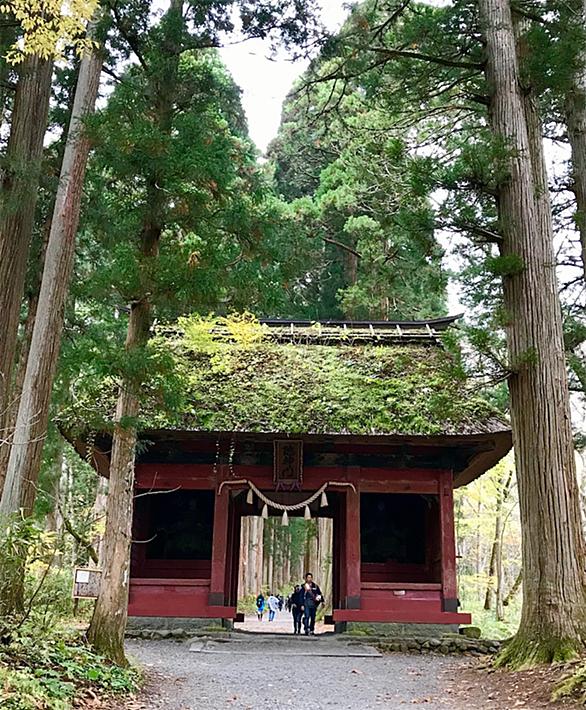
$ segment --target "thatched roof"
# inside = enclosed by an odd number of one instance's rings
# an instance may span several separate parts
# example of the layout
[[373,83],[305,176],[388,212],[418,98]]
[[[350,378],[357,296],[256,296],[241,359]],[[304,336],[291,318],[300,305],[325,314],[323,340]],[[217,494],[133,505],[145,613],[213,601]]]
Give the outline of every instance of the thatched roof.
[[[444,347],[442,333],[453,319],[405,324],[310,323],[273,321],[250,328],[187,319],[176,328],[160,331],[150,346],[152,360],[166,363],[158,373],[154,371],[141,393],[142,407],[137,427],[148,440],[210,436],[253,437],[268,441],[275,435],[301,437],[308,441],[322,437],[377,442],[395,446],[447,446],[461,450],[464,457],[454,468],[457,486],[470,481],[495,463],[511,448],[510,425],[487,401],[471,388],[458,353]],[[118,384],[114,377],[96,377],[89,373],[70,407],[59,414],[61,427],[84,453],[92,431],[104,440],[105,451],[113,423]],[[106,459],[101,467],[107,472]]]
[[373,435],[396,434],[441,434],[486,433],[505,429],[506,425],[483,399],[471,393],[460,368],[451,355],[439,347],[422,347],[418,345],[313,345],[264,342],[245,347],[225,342],[210,352],[197,352],[177,347],[175,353],[186,384],[184,409],[174,417],[154,410],[147,418],[149,426],[202,431],[243,431],[269,433],[362,434]]
[[[274,321],[238,336],[232,328],[202,326],[202,321],[183,321],[178,329],[160,333],[153,345],[173,364],[168,374],[143,388],[143,405],[138,425],[140,429],[165,429],[199,432],[231,432],[384,436],[389,435],[462,435],[485,434],[508,430],[508,425],[483,398],[471,390],[458,356],[444,349],[435,327],[426,322],[390,327],[394,324],[305,324]],[[112,379],[87,383],[87,396],[61,415],[67,427],[107,431],[111,427],[118,383]],[[167,378],[174,381],[174,398],[161,396],[161,380]],[[442,329],[450,319],[441,319]]]

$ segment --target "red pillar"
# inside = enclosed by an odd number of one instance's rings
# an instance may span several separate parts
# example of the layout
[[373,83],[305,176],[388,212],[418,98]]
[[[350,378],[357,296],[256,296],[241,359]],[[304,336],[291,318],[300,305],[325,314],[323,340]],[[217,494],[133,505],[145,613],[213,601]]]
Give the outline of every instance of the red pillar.
[[361,605],[361,559],[360,536],[360,494],[349,489],[346,495],[345,523],[344,527],[346,560],[345,561],[346,570],[345,599],[345,609],[359,609]]
[[224,606],[226,594],[225,590],[226,564],[229,552],[228,545],[229,501],[229,491],[225,488],[221,493],[215,495],[212,550],[210,591],[207,602],[211,606]]
[[450,470],[441,472],[440,477],[440,521],[441,529],[442,589],[443,611],[458,612],[458,599],[456,571],[456,555],[454,521],[453,486],[453,476]]

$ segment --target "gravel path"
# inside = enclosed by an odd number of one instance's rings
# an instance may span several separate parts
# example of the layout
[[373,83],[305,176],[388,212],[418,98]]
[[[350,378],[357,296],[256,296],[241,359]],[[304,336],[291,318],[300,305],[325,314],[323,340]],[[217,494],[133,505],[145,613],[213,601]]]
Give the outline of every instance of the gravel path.
[[[264,614],[262,621],[259,621],[256,615],[246,615],[244,622],[234,624],[235,630],[244,631],[248,631],[256,633],[280,633],[290,635],[293,629],[293,618],[290,612],[284,610],[277,613],[273,622],[268,622],[268,614]],[[316,622],[315,631],[316,635],[333,630],[333,626],[326,627],[322,622]]]
[[[465,660],[439,656],[395,654],[378,658],[281,655],[272,652],[272,643],[258,644],[259,652],[239,652],[239,644],[224,644],[230,652],[217,655],[190,651],[190,643],[134,640],[127,643],[129,656],[145,669],[149,682],[140,706],[146,710],[214,710],[225,708],[271,710],[308,705],[313,709],[362,710],[382,707],[392,709],[422,704],[428,710],[463,710],[471,707],[454,700],[446,686],[466,664]],[[287,649],[287,638],[278,641],[281,654]],[[320,644],[323,638],[303,639],[310,644]]]

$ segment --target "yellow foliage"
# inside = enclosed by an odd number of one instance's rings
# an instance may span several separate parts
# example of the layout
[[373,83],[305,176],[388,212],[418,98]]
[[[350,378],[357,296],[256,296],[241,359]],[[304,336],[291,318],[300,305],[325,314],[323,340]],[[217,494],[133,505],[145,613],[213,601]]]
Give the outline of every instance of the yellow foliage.
[[248,312],[232,314],[226,317],[202,317],[198,315],[180,318],[178,322],[180,328],[183,332],[185,343],[195,351],[206,352],[216,349],[219,341],[226,339],[243,347],[248,347],[260,343],[264,338],[268,328],[261,324],[255,316]]
[[19,23],[23,34],[22,38],[9,49],[5,59],[10,63],[16,64],[23,60],[26,55],[38,55],[46,59],[61,56],[66,46],[74,46],[81,53],[90,49],[93,43],[86,33],[87,24],[98,7],[98,0],[4,0],[0,0],[0,14],[11,16]]
[[224,326],[228,332],[229,338],[238,344],[245,347],[261,342],[266,334],[267,327],[262,325],[254,315],[248,312],[240,313],[236,313],[224,318],[218,319],[218,324]]

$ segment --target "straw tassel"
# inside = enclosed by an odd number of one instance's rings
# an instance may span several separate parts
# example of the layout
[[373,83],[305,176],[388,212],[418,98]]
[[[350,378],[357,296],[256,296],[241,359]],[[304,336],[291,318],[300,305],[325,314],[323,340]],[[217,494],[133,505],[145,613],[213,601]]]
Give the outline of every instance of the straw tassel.
[[283,513],[281,525],[284,526],[288,526],[289,524],[287,510],[284,510]]
[[307,520],[311,520],[311,512],[309,506],[306,505],[305,508],[304,515],[304,519]]
[[264,519],[268,519],[268,508],[266,504],[263,507],[261,517]]
[[321,507],[327,507],[328,505],[328,500],[325,491],[323,491],[321,495],[320,504]]
[[246,499],[246,503],[249,505],[252,505],[254,501],[253,492],[251,488],[249,488]]

